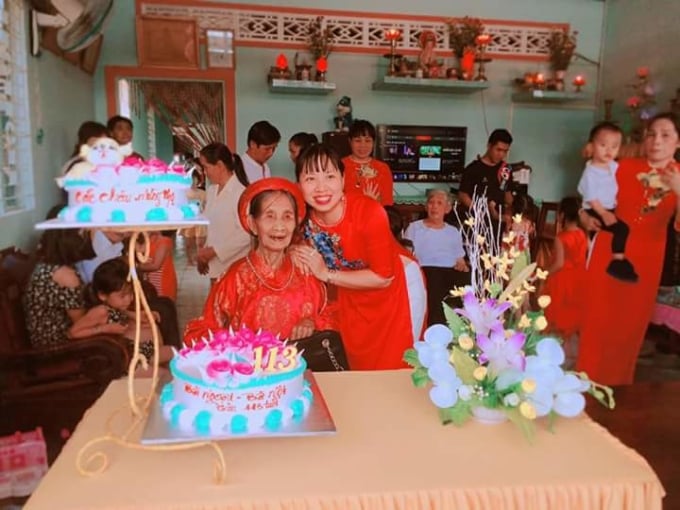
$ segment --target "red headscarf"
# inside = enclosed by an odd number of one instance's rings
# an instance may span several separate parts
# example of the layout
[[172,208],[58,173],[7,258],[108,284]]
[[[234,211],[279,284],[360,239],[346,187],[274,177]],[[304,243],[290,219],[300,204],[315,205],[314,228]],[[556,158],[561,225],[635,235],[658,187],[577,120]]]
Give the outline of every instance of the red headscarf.
[[239,214],[239,219],[245,231],[250,232],[250,230],[247,219],[248,218],[251,201],[258,195],[263,192],[270,191],[283,191],[287,192],[294,198],[297,208],[297,224],[301,223],[305,216],[306,206],[304,199],[298,185],[286,179],[278,177],[271,177],[256,181],[248,186],[242,194],[239,200],[238,208]]

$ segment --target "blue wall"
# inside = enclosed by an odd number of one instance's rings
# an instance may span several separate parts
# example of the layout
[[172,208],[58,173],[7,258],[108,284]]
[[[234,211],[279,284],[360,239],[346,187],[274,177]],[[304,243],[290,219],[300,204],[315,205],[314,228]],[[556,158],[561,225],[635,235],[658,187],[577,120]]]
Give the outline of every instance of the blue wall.
[[614,99],[614,118],[621,120],[628,119],[624,101],[632,95],[632,89],[626,86],[634,82],[637,67],[649,66],[651,82],[657,90],[657,108],[661,111],[669,110],[669,100],[680,86],[680,52],[678,44],[678,23],[680,19],[680,0],[618,0],[606,3],[606,26],[605,35],[602,98]]
[[[282,131],[283,142],[271,162],[273,173],[292,177],[292,166],[287,156],[287,140],[295,131],[306,130],[319,133],[331,129],[335,106],[339,97],[346,94],[352,98],[355,118],[366,118],[375,123],[454,125],[468,125],[467,160],[485,150],[486,128],[508,127],[516,138],[510,160],[526,160],[536,169],[530,192],[542,199],[555,199],[573,190],[582,165],[578,152],[594,119],[594,110],[574,107],[525,106],[511,103],[511,81],[528,71],[547,70],[547,64],[505,60],[492,62],[489,67],[491,86],[484,94],[452,95],[372,91],[371,84],[382,71],[386,61],[379,56],[334,53],[330,56],[328,80],[337,83],[336,94],[328,96],[292,96],[269,93],[265,77],[280,49],[238,48],[236,58],[237,151],[245,150],[247,129],[254,122],[266,117]],[[485,18],[528,20],[571,24],[579,33],[579,51],[592,59],[599,59],[604,3],[591,0],[513,0],[511,9],[500,10],[496,0],[462,0],[454,6],[433,0],[426,0],[416,4],[402,0],[375,0],[370,3],[359,0],[346,0],[341,7],[346,10],[448,17],[467,15]],[[101,63],[107,65],[136,65],[133,0],[116,2],[116,11],[107,35],[108,41],[116,39],[116,45],[104,44]],[[251,4],[334,9],[338,6],[328,0],[270,0]],[[597,67],[580,62],[574,64],[569,74],[582,73],[588,77],[588,92],[593,93],[596,87]],[[96,113],[104,118],[106,110],[102,70],[96,76]],[[396,184],[396,192],[407,196],[422,192],[424,185]],[[285,50],[291,62],[295,51]]]
[[[77,139],[77,130],[82,121],[94,119],[94,90],[92,77],[71,64],[44,50],[39,58],[29,57],[28,68],[29,77],[28,81],[31,86],[30,100],[31,114],[31,129],[34,134],[41,128],[45,131],[42,143],[38,144],[34,135],[32,142],[33,173],[35,204],[34,209],[0,218],[0,247],[15,245],[27,250],[32,249],[38,237],[38,232],[34,230],[34,224],[43,220],[48,210],[60,201],[61,194],[54,180],[58,175],[63,164],[69,158]],[[38,116],[38,106],[42,114]]]

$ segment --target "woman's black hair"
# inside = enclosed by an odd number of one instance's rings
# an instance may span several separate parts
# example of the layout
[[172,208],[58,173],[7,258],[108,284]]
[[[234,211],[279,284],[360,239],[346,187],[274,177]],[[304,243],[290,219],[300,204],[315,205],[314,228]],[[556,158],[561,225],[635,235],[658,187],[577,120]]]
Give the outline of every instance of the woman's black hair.
[[358,119],[353,121],[353,122],[349,129],[348,136],[350,139],[359,137],[360,136],[367,136],[374,140],[376,139],[376,132],[375,128],[372,123],[366,120]]
[[310,146],[304,153],[301,153],[296,162],[296,178],[298,182],[303,171],[311,173],[324,172],[329,171],[329,164],[337,168],[341,175],[344,175],[344,164],[333,148],[325,143]]
[[80,126],[77,135],[78,139],[74,147],[71,157],[79,156],[81,146],[87,143],[90,138],[97,137],[103,137],[108,136],[108,130],[106,126],[98,122],[92,121],[85,121]]
[[96,254],[93,248],[89,235],[82,233],[76,229],[55,229],[53,230],[45,230],[40,238],[38,250],[38,256],[40,260],[48,264],[71,266],[80,261],[95,258]]
[[117,124],[121,122],[128,124],[131,129],[135,129],[132,121],[130,118],[120,115],[115,115],[108,119],[107,124],[107,128],[110,134],[114,130]]
[[99,294],[107,295],[121,290],[127,285],[131,285],[128,280],[129,270],[128,264],[122,258],[118,257],[106,261],[100,264],[94,271],[91,283],[86,286],[84,293],[85,303],[88,308],[101,304]]
[[298,132],[292,136],[289,140],[289,144],[295,145],[300,148],[298,155],[298,157],[306,151],[310,147],[319,143],[317,136],[313,133],[302,132]]
[[234,173],[241,184],[247,187],[249,182],[243,166],[242,160],[238,154],[232,152],[225,144],[218,142],[214,142],[207,145],[201,149],[200,154],[202,156],[211,164],[216,164],[220,161],[222,161],[226,168],[230,171]]
[[655,115],[650,119],[647,125],[650,126],[658,120],[668,120],[673,124],[677,134],[680,136],[680,119],[676,113],[670,112],[663,112]]
[[528,195],[521,194],[514,196],[511,208],[513,215],[521,214],[526,216],[530,219],[535,220],[536,213],[536,209],[534,201],[532,197]]
[[558,210],[558,214],[562,214],[562,227],[568,222],[578,222],[579,218],[579,211],[581,207],[581,202],[580,197],[570,196],[568,197],[564,197],[560,202]]

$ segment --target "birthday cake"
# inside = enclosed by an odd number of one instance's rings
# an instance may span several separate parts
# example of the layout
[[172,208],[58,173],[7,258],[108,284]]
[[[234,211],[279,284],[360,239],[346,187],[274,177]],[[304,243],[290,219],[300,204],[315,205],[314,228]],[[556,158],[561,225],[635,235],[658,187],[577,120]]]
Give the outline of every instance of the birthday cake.
[[253,331],[244,328],[236,332],[230,329],[214,331],[210,336],[178,351],[170,363],[172,381],[166,384],[161,391],[160,402],[163,415],[172,427],[207,435],[237,434],[251,432],[274,432],[293,421],[300,421],[304,419],[312,403],[312,391],[304,377],[306,363],[295,346],[286,344],[270,333]]
[[134,156],[126,156],[127,151],[110,138],[100,138],[91,146],[84,145],[81,149],[81,160],[72,166],[64,176],[57,179],[58,184],[68,193],[68,203],[60,212],[58,218],[64,222],[128,224],[190,220],[198,215],[198,205],[189,201],[187,195],[192,183],[191,174],[186,172],[183,165],[169,165],[158,159],[144,160]]

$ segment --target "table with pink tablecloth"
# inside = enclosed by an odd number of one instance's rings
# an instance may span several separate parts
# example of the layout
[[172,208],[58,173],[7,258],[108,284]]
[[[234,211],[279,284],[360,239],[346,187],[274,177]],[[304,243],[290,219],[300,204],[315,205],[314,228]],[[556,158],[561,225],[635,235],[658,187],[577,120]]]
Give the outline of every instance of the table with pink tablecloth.
[[211,480],[215,454],[209,448],[168,452],[146,452],[109,444],[104,447],[109,457],[109,468],[99,476],[83,477],[76,470],[76,455],[89,440],[104,433],[105,423],[113,411],[126,403],[126,381],[115,381],[87,413],[63,451],[25,507],[26,510],[131,509],[326,510],[404,510],[553,509],[660,510],[664,489],[645,460],[584,415],[572,420],[558,419],[553,434],[540,422],[533,444],[529,444],[510,422],[492,426],[471,422],[460,428],[441,425],[426,390],[412,387],[408,371],[315,374],[334,418],[338,432],[333,436],[252,439],[220,442],[227,464],[227,482],[216,486]]

